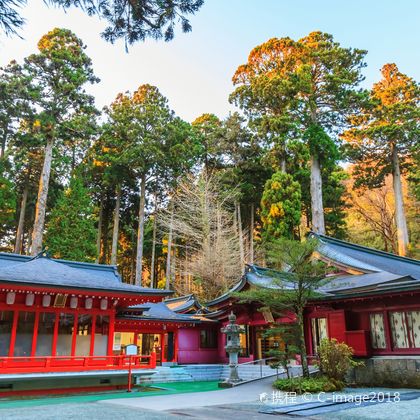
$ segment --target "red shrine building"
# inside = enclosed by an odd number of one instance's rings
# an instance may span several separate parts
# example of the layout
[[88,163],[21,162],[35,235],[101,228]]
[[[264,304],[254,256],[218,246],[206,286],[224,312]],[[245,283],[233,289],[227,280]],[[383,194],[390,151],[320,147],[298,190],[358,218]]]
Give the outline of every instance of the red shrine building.
[[[317,296],[308,304],[305,314],[305,331],[307,351],[309,355],[316,356],[319,343],[324,338],[335,338],[340,342],[345,342],[354,349],[354,354],[359,357],[420,356],[420,261],[394,255],[321,235],[316,235],[319,241],[316,258],[320,259],[335,269],[324,285],[317,292]],[[261,311],[257,304],[239,304],[237,299],[232,296],[232,292],[238,292],[252,288],[276,288],[282,278],[282,273],[255,266],[248,266],[243,277],[229,292],[206,304],[207,309],[223,325],[227,323],[227,317],[231,310],[237,315],[237,323],[242,324],[246,332],[241,337],[242,351],[240,362],[265,358],[268,350],[279,345],[281,337],[264,338],[264,331],[275,323],[295,322],[292,316],[275,319],[269,311]],[[225,360],[225,354],[221,352],[220,362]]]
[[[179,329],[193,326],[200,321],[188,315],[179,315],[167,309],[162,300],[173,292],[165,290],[139,287],[123,283],[115,267],[103,265],[54,260],[45,255],[40,255],[34,258],[14,254],[0,253],[0,395],[19,388],[9,382],[19,374],[54,374],[57,379],[60,372],[76,376],[77,372],[91,372],[91,377],[101,372],[119,372],[126,377],[127,368],[145,371],[155,368],[157,364],[175,361]],[[125,349],[131,344],[136,345],[136,351],[128,354]],[[102,381],[103,385],[113,386],[106,378],[94,382],[96,386]],[[137,316],[134,324],[131,313]],[[92,385],[86,381],[88,388]],[[2,385],[4,379],[7,385]]]
[[[316,235],[319,241],[316,258],[320,259],[332,267],[332,273],[323,287],[317,290],[317,295],[308,305],[305,312],[305,331],[307,351],[309,355],[316,356],[319,343],[324,338],[334,338],[351,346],[356,356],[365,358],[374,357],[401,357],[420,356],[420,261],[402,257],[328,237],[323,235]],[[228,314],[232,311],[237,315],[237,323],[242,325],[245,332],[241,336],[241,353],[239,359],[240,363],[266,358],[269,350],[280,345],[281,337],[265,337],[263,333],[275,323],[287,323],[294,322],[293,316],[284,316],[277,319],[269,310],[263,310],[256,304],[239,302],[233,294],[253,288],[279,288],[278,283],[282,278],[282,273],[250,265],[238,283],[228,292],[201,307],[192,295],[165,301],[174,311],[193,314],[200,313],[207,318],[219,322],[214,330],[213,347],[205,352],[195,344],[194,348],[201,356],[199,363],[225,363],[227,359],[224,349],[224,336],[220,332],[220,327],[226,325]],[[192,351],[194,340],[194,328],[189,331]],[[188,363],[187,358],[181,362]]]
[[[240,363],[267,358],[268,349],[281,345],[281,337],[265,337],[264,332],[276,323],[295,322],[292,316],[277,318],[269,311],[261,309],[256,303],[240,304],[233,293],[253,288],[276,288],[282,273],[251,265],[232,289],[210,302],[202,304],[192,295],[171,298],[170,290],[144,288],[123,283],[115,267],[111,266],[51,259],[44,254],[34,258],[15,254],[0,253],[0,395],[28,392],[14,382],[23,377],[35,379],[46,373],[60,379],[61,383],[36,385],[37,389],[72,389],[115,388],[127,382],[127,369],[143,376],[160,365],[226,363],[225,338],[219,329],[227,323],[228,314],[233,311],[242,327]],[[305,326],[308,354],[315,356],[321,339],[325,337],[334,338],[353,347],[356,356],[367,358],[396,356],[403,357],[420,356],[420,262],[323,236],[318,234],[319,246],[315,256],[333,267],[333,273],[306,308]],[[63,377],[68,379],[64,387]]]

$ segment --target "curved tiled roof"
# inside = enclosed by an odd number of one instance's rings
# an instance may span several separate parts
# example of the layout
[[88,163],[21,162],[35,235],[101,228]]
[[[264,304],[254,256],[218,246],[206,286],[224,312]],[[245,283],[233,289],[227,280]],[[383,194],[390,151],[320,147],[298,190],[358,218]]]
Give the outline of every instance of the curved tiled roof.
[[103,266],[96,264],[91,264],[77,263],[70,261],[49,259],[51,258],[41,256],[33,258],[6,254],[2,253],[0,256],[0,281],[17,284],[25,284],[72,288],[93,290],[114,291],[129,293],[143,294],[166,295],[173,292],[157,289],[151,289],[127,284],[122,282],[117,272],[113,266]]
[[166,299],[165,302],[166,306],[172,310],[179,313],[185,312],[192,309],[196,308],[197,310],[201,308],[201,304],[196,299],[194,294],[191,294],[178,297]]
[[329,237],[325,235],[316,234],[312,233],[311,236],[317,238],[320,244],[318,250],[319,253],[328,259],[339,264],[353,268],[359,269],[365,272],[387,272],[402,276],[410,276],[416,279],[420,280],[420,261],[405,257],[398,256],[393,254]]
[[[357,270],[363,274],[332,277],[329,281],[317,290],[321,297],[329,297],[385,291],[407,288],[413,289],[420,288],[420,261],[400,256],[339,240],[323,235],[311,233],[311,236],[319,240],[318,252],[321,258],[339,266]],[[247,285],[273,289],[286,288],[293,288],[293,284],[287,281],[287,273],[277,271],[248,264],[245,274],[241,277],[240,281],[227,292],[206,304],[211,307],[231,299],[232,293],[244,290]]]
[[190,315],[186,314],[180,314],[171,310],[166,306],[165,302],[159,302],[157,303],[148,303],[130,306],[130,307],[123,311],[125,312],[119,317],[127,319],[150,320],[164,321],[181,322],[200,322],[200,320]]

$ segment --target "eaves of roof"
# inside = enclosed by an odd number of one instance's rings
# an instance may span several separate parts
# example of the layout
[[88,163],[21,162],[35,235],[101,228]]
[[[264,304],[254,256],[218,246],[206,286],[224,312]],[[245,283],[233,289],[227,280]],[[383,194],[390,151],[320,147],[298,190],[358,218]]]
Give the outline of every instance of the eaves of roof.
[[402,285],[390,288],[382,287],[378,289],[362,290],[350,293],[330,294],[324,294],[320,296],[311,298],[311,302],[321,301],[342,300],[356,298],[360,298],[386,294],[387,295],[391,295],[396,293],[407,292],[420,291],[420,283],[408,282]]
[[119,294],[142,295],[166,296],[175,292],[170,290],[157,289],[137,288],[132,285],[133,289],[126,288],[122,289],[118,288],[118,289],[112,287],[106,288],[84,287],[68,285],[63,285],[48,283],[39,283],[23,282],[3,280],[0,277],[0,285],[3,284],[25,287],[26,286],[36,288],[50,288],[53,290],[58,290],[62,291],[69,290],[77,290],[82,292],[91,291],[105,293],[115,293]]
[[125,315],[123,316],[117,316],[116,320],[124,320],[139,321],[160,322],[184,323],[198,323],[196,324],[203,322],[199,319],[193,318],[192,317],[186,318],[156,318],[148,316],[137,315]]

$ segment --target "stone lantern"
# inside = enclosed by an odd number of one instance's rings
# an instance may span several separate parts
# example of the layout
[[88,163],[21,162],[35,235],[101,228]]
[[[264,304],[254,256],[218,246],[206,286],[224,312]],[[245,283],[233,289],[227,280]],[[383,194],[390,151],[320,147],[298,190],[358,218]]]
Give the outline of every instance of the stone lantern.
[[229,324],[222,328],[221,332],[226,335],[226,344],[225,349],[229,356],[229,366],[230,370],[229,377],[223,382],[218,385],[221,387],[231,387],[235,384],[242,381],[239,377],[238,372],[238,355],[241,349],[239,335],[244,332],[244,328],[240,326],[235,323],[236,317],[232,311],[228,318]]

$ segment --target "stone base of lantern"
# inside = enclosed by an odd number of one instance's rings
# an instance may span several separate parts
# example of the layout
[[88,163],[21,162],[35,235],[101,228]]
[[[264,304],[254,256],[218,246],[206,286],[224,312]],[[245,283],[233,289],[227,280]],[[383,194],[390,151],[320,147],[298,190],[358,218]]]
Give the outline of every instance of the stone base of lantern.
[[219,382],[218,385],[219,388],[231,388],[243,382],[240,378],[239,380],[234,382],[230,381],[227,381]]

